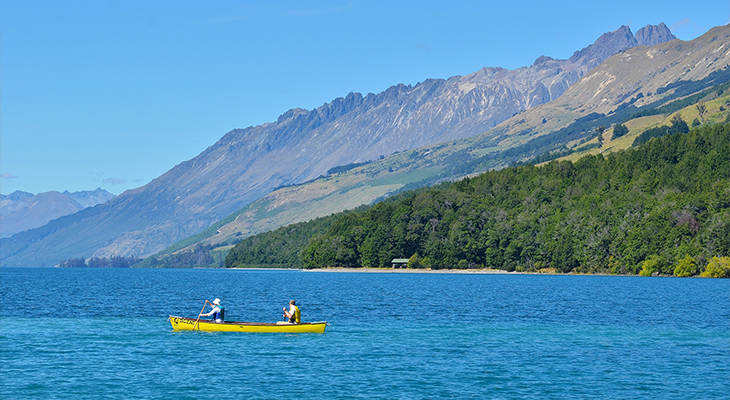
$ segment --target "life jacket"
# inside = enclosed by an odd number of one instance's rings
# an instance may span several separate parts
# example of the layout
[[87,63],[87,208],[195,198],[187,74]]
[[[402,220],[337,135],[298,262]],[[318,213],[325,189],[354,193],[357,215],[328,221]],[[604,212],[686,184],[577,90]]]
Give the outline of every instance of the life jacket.
[[300,315],[301,315],[299,308],[297,306],[293,306],[294,308],[294,312],[291,318],[290,317],[290,322],[300,323],[301,321]]
[[213,314],[212,316],[214,320],[219,320],[217,319],[224,320],[225,309],[224,306],[219,304],[219,305],[216,306],[220,309],[220,311]]

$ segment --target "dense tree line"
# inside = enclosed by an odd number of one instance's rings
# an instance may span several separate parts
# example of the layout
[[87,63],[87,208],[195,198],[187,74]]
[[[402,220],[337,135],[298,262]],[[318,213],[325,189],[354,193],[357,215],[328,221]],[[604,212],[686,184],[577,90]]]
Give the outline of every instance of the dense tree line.
[[[730,251],[730,123],[652,139],[638,148],[604,156],[588,156],[574,163],[554,161],[542,167],[522,166],[489,172],[476,177],[403,194],[360,211],[338,215],[326,232],[309,237],[301,251],[301,265],[307,268],[339,266],[354,267],[387,267],[393,258],[411,258],[410,267],[439,268],[489,267],[511,271],[531,271],[546,268],[560,272],[696,275],[712,264],[722,272]],[[238,252],[227,265],[231,267],[244,252]]]
[[332,224],[341,214],[334,214],[329,216],[315,219],[311,221],[293,224],[288,226],[281,227],[275,230],[246,238],[236,245],[228,254],[225,259],[225,267],[229,268],[233,267],[282,268],[303,268],[300,251],[305,247],[313,236],[324,234]]
[[685,121],[677,114],[672,118],[670,127],[665,125],[647,129],[636,137],[632,145],[637,146],[646,142],[653,138],[661,137],[666,135],[678,133],[685,133],[689,132],[689,127]]

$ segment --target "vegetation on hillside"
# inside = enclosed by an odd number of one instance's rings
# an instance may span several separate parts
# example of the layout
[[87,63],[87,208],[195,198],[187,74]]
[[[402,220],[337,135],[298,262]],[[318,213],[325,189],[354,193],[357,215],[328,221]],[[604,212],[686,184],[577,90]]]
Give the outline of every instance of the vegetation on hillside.
[[301,249],[307,245],[310,238],[326,233],[332,223],[342,214],[333,214],[326,217],[318,218],[311,221],[294,224],[276,229],[267,233],[246,238],[231,249],[225,259],[225,266],[237,268],[303,268],[300,253]]
[[113,256],[109,257],[93,257],[87,260],[83,258],[72,258],[62,261],[59,265],[59,267],[66,268],[81,268],[85,267],[96,268],[128,268],[138,263],[142,259],[132,256],[128,257],[120,256]]
[[653,138],[665,136],[669,134],[680,133],[689,133],[689,128],[685,121],[678,115],[675,115],[671,122],[671,126],[660,126],[648,129],[641,133],[633,142],[633,146],[636,146],[646,142]]
[[[688,276],[715,271],[713,276],[721,275],[730,251],[730,124],[722,124],[652,139],[638,148],[608,155],[588,156],[575,163],[554,161],[542,167],[530,165],[514,167],[403,194],[362,210],[337,215],[326,232],[284,243],[270,235],[272,243],[265,244],[266,234],[249,239],[248,248],[236,246],[226,260],[226,267],[236,266],[252,254],[252,250],[292,248],[302,242],[299,265],[309,268],[341,266],[352,267],[387,267],[393,258],[411,258],[410,267],[437,268],[495,268],[510,271],[535,271],[546,269],[562,272],[655,274]],[[291,260],[271,258],[271,262],[286,264]]]
[[[730,68],[726,67],[697,82],[682,81],[669,85],[674,89],[673,93],[649,104],[637,108],[634,104],[641,93],[627,102],[620,105],[612,112],[607,115],[594,113],[588,114],[566,127],[535,139],[507,151],[506,155],[513,153],[523,158],[527,157],[527,161],[513,162],[513,165],[535,164],[560,158],[573,153],[584,154],[588,150],[603,147],[602,136],[606,126],[613,126],[613,141],[627,135],[628,130],[624,123],[644,117],[658,115],[670,115],[689,107],[694,108],[706,100],[712,100],[724,95],[730,87]],[[644,136],[657,137],[676,132],[687,132],[686,127],[678,126],[671,120],[671,127],[656,127],[655,131]],[[564,144],[581,137],[581,142],[569,148]],[[597,142],[585,145],[584,144],[594,138],[598,138]],[[633,145],[645,142],[643,138]],[[529,154],[538,154],[530,158]],[[700,89],[697,93],[691,91]],[[700,125],[699,121],[693,127]],[[688,92],[694,94],[687,96]]]
[[198,267],[215,268],[219,268],[223,266],[226,253],[223,251],[214,249],[213,245],[206,245],[198,243],[190,250],[160,254],[148,258],[143,260],[134,267],[147,268],[193,268]]

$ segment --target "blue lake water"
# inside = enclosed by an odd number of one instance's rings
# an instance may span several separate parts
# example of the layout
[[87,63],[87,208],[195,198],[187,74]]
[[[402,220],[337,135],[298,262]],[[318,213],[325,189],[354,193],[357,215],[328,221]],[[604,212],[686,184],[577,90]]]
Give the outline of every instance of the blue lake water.
[[[411,399],[418,398],[575,399],[720,399],[730,393],[730,280],[588,276],[355,273],[282,271],[5,268],[0,270],[0,397],[4,399],[129,398],[354,398]],[[281,319],[281,310],[291,298],[296,299],[305,321],[327,320],[330,324],[325,334],[280,334],[173,332],[167,315],[196,316],[206,299],[222,298],[229,320],[272,322]]]

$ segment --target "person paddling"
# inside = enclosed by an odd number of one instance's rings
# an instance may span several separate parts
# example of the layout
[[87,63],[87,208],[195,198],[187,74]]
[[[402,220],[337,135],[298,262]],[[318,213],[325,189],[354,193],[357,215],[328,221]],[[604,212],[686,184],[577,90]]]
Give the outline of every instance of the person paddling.
[[283,317],[288,318],[290,323],[300,323],[301,321],[299,308],[296,305],[295,300],[290,300],[289,304],[291,308],[287,311],[286,307],[283,308],[284,313]]
[[203,316],[207,317],[212,316],[213,321],[217,323],[225,322],[224,321],[225,307],[219,303],[222,301],[218,297],[211,303],[212,310],[209,312],[204,314],[202,313],[198,316]]

